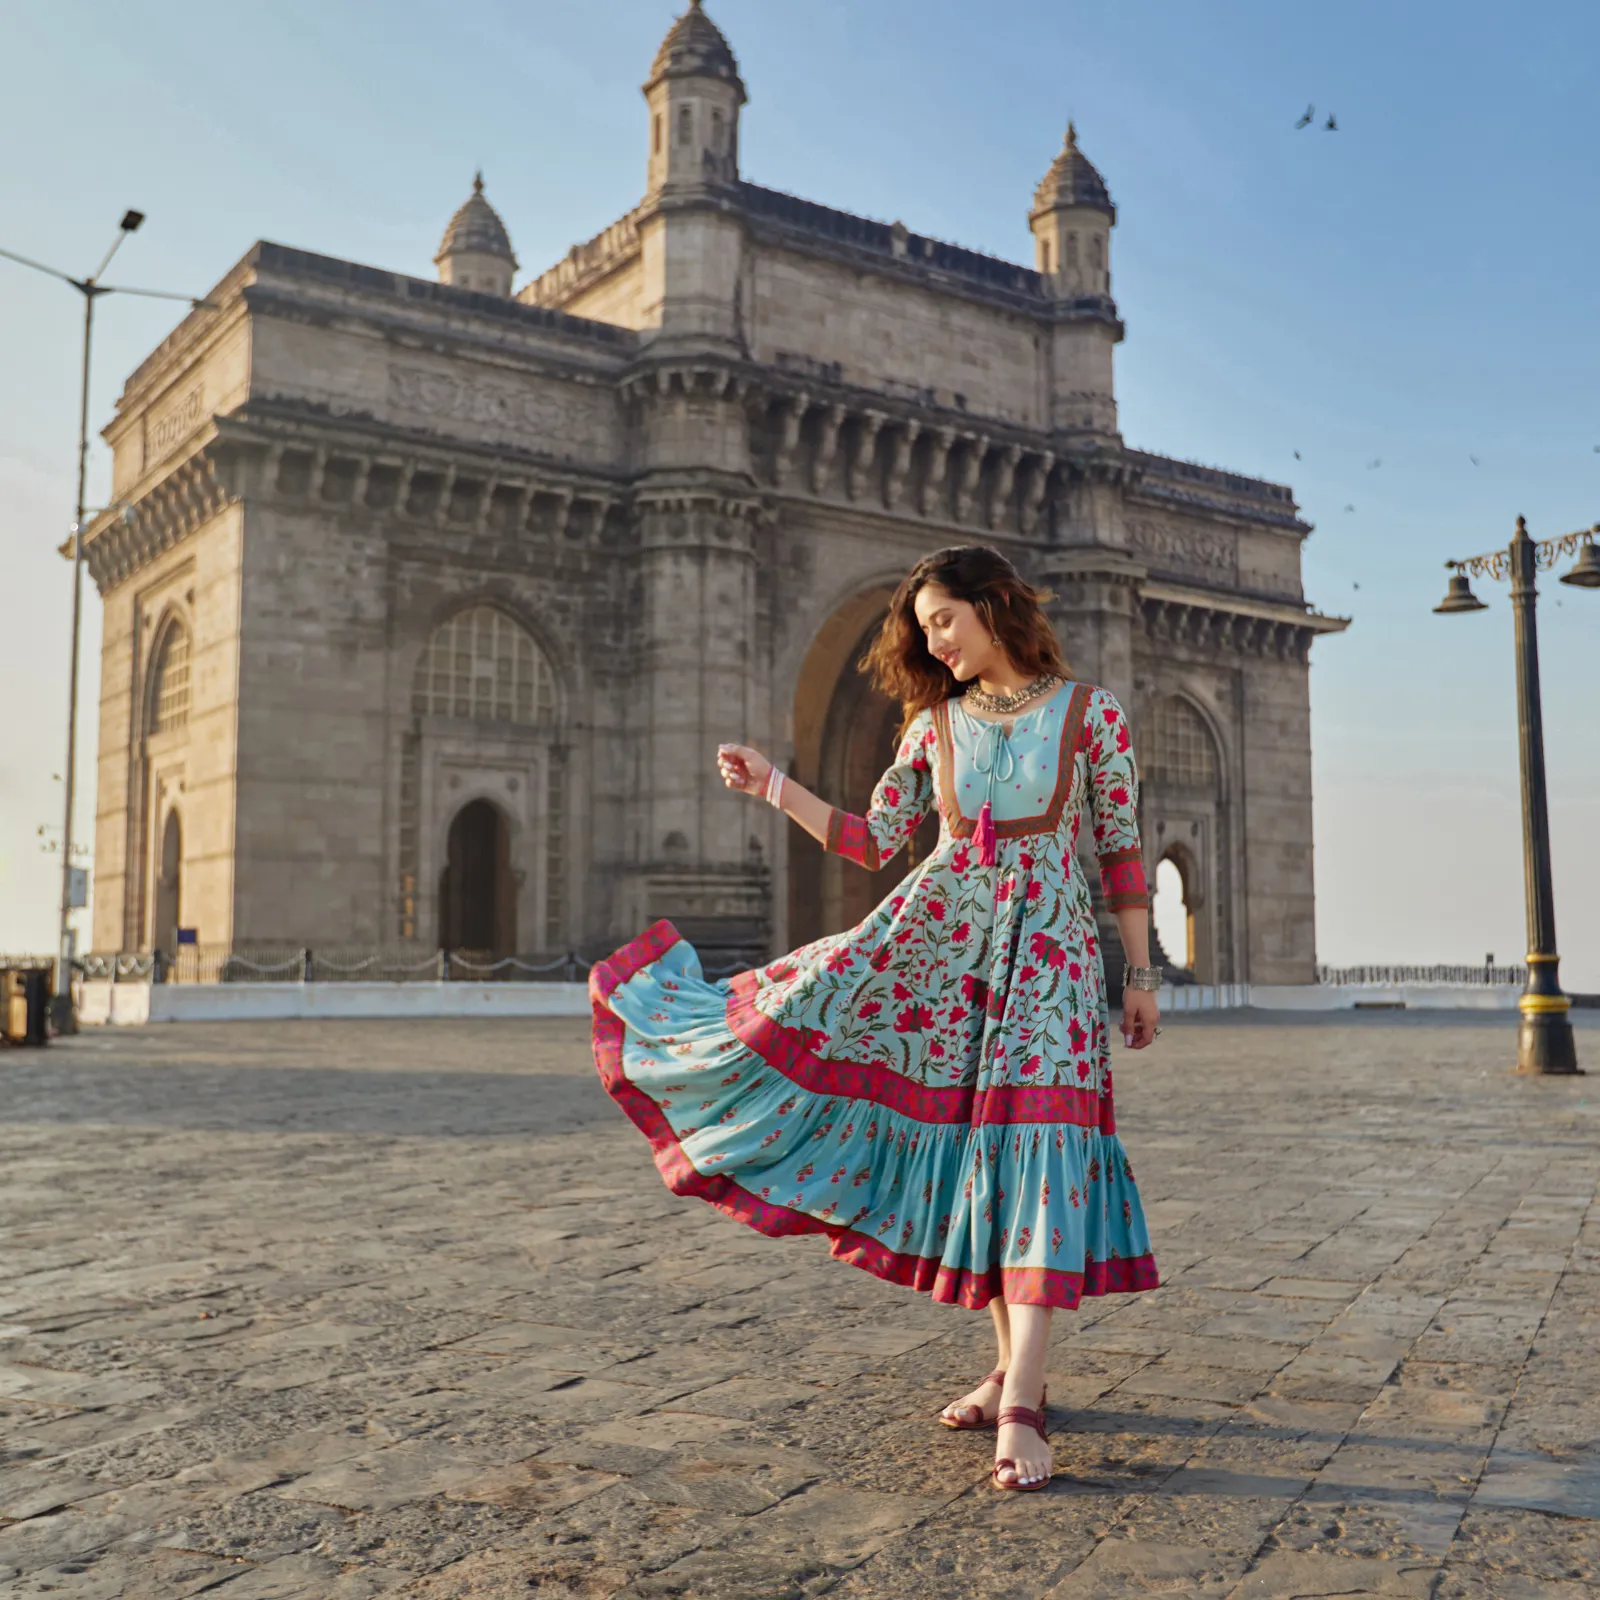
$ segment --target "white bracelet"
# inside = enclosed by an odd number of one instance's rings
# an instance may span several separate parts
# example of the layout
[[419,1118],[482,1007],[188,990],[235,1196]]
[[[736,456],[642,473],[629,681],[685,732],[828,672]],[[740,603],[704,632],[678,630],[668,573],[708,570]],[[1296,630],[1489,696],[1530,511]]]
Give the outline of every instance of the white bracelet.
[[765,786],[764,797],[768,803],[778,809],[782,810],[782,794],[785,775],[774,765],[770,766]]

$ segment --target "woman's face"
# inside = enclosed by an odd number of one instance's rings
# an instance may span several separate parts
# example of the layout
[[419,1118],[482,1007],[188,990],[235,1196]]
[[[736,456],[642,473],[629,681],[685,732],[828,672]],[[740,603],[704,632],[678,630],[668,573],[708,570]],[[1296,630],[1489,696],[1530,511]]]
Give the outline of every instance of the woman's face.
[[973,603],[954,597],[940,585],[928,582],[918,592],[914,601],[915,616],[922,629],[929,653],[949,667],[957,681],[966,682],[1006,664],[1004,649],[994,644],[989,630]]

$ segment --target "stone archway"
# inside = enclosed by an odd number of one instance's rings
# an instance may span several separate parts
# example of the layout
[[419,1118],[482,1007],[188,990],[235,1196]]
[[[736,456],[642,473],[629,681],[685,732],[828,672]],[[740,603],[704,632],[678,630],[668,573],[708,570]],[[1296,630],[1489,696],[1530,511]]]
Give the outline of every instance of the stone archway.
[[158,872],[154,888],[152,912],[151,947],[173,957],[177,949],[177,933],[182,911],[182,827],[177,809],[168,810],[161,837]]
[[438,928],[441,947],[447,950],[470,950],[498,959],[516,953],[516,886],[510,863],[510,828],[502,811],[489,800],[477,799],[462,807],[450,824],[445,865],[440,875]]
[[[875,586],[852,597],[837,609],[818,632],[801,668],[794,701],[794,772],[797,779],[827,802],[860,815],[866,813],[876,783],[893,758],[900,721],[900,706],[873,689],[856,666],[885,617],[892,588]],[[788,883],[789,942],[793,947],[852,926],[866,916],[915,862],[926,857],[938,839],[938,816],[931,809],[908,848],[875,874],[827,853],[803,828],[790,824]]]

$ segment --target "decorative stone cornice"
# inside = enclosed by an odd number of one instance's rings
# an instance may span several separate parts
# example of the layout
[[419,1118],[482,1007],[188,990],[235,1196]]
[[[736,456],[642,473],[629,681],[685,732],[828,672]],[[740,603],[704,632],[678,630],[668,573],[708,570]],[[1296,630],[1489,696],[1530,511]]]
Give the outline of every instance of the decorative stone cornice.
[[98,589],[105,594],[179,543],[237,498],[217,473],[214,443],[210,440],[135,500],[109,509],[94,520],[84,534],[84,560]]
[[1343,632],[1351,619],[1326,616],[1306,609],[1245,596],[1219,594],[1170,584],[1146,582],[1140,586],[1139,602],[1147,638],[1164,646],[1184,646],[1209,655],[1225,653],[1306,663],[1312,643],[1318,635]]

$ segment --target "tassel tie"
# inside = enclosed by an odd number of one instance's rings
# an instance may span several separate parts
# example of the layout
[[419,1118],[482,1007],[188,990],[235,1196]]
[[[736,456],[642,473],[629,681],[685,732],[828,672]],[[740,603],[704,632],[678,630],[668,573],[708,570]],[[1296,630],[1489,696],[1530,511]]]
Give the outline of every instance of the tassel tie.
[[1016,765],[1006,728],[998,722],[991,722],[982,736],[973,758],[973,767],[977,772],[988,775],[987,794],[979,814],[975,834],[980,866],[993,866],[996,862],[996,834],[993,817],[993,799],[996,782],[1008,782],[1014,774]]

